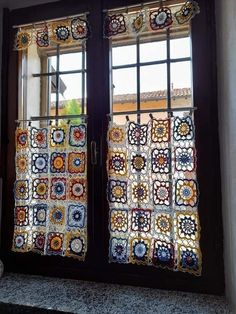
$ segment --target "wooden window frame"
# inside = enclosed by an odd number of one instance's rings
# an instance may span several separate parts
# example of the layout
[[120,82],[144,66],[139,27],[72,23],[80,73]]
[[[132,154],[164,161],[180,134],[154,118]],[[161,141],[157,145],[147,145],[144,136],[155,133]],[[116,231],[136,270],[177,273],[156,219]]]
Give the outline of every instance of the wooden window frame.
[[[105,169],[107,146],[106,142],[107,118],[110,103],[109,86],[109,40],[102,38],[103,25],[102,18],[103,9],[112,9],[138,3],[138,0],[96,0],[84,1],[68,0],[66,4],[62,1],[9,11],[4,9],[2,81],[1,132],[1,161],[0,175],[3,180],[1,243],[0,251],[6,271],[68,278],[110,282],[146,286],[165,289],[217,294],[222,294],[224,289],[223,242],[222,224],[219,147],[217,104],[216,43],[214,8],[214,0],[198,0],[202,12],[192,22],[193,78],[194,104],[199,108],[195,113],[197,159],[197,174],[201,192],[200,197],[199,212],[202,232],[200,241],[203,257],[203,272],[201,277],[197,277],[184,273],[134,265],[117,265],[108,263],[108,243],[109,239],[108,224],[108,207],[105,190],[107,179]],[[88,145],[88,180],[89,198],[88,202],[89,210],[88,223],[89,239],[87,259],[85,263],[55,256],[40,256],[32,253],[20,254],[11,251],[14,222],[13,212],[14,204],[12,189],[15,178],[14,159],[15,152],[14,143],[15,120],[17,116],[18,98],[18,81],[17,77],[18,61],[17,52],[12,49],[14,41],[15,30],[11,26],[78,14],[90,11],[89,19],[92,30],[92,35],[87,42],[87,72],[88,76],[87,87],[88,102],[87,111],[89,117],[88,130],[88,139],[96,142],[99,156],[97,165],[90,165],[90,149]]]

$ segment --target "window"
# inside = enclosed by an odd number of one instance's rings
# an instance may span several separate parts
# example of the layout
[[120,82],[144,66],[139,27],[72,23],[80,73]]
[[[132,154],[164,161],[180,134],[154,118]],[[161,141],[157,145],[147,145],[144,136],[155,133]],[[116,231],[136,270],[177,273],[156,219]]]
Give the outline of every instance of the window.
[[[213,2],[199,0],[201,14],[193,20],[191,29],[181,27],[175,32],[159,31],[157,36],[146,34],[141,36],[139,42],[134,38],[105,39],[102,35],[104,26],[101,12],[123,9],[124,1],[98,1],[93,0],[88,3],[83,0],[76,4],[70,3],[66,7],[59,2],[26,8],[9,12],[5,12],[4,68],[5,100],[3,104],[3,127],[2,165],[7,164],[2,171],[4,176],[3,197],[2,251],[7,270],[12,271],[74,278],[99,280],[156,287],[168,289],[217,293],[223,293],[222,237],[221,236],[219,165],[216,102],[214,44]],[[137,121],[140,112],[140,122],[148,121],[150,110],[162,110],[153,114],[156,118],[166,116],[169,108],[181,108],[181,112],[189,111],[193,106],[198,108],[194,111],[196,127],[196,145],[198,153],[198,178],[201,192],[199,210],[202,230],[201,245],[203,253],[203,275],[197,278],[185,274],[135,265],[108,264],[109,232],[108,228],[109,212],[106,196],[107,179],[106,168],[106,155],[107,149],[106,138],[108,122],[106,116],[114,112],[114,122],[123,123],[126,115]],[[88,254],[84,263],[73,259],[64,259],[59,256],[42,257],[34,254],[17,254],[11,252],[14,217],[14,201],[12,191],[15,179],[14,159],[15,131],[15,120],[21,117],[25,119],[33,116],[44,115],[65,114],[60,106],[62,102],[75,99],[81,103],[84,98],[84,111],[88,116],[88,218]],[[86,47],[72,45],[69,49],[38,49],[32,46],[28,49],[28,53],[12,51],[13,41],[16,31],[12,26],[23,25],[48,20],[59,20],[65,17],[82,14],[89,11],[89,21],[91,28],[91,35],[86,43]],[[153,80],[148,81],[155,71],[164,79],[157,83]],[[19,76],[21,88],[18,88],[18,64],[23,75]],[[130,0],[126,3],[130,7],[140,3]],[[66,58],[75,60],[71,68],[67,63]],[[76,88],[74,88],[72,76],[76,78]],[[177,1],[162,1],[167,5]],[[184,51],[175,47],[185,47]],[[66,91],[72,90],[68,97]],[[27,78],[24,74],[31,71]],[[21,84],[24,79],[27,84]]]
[[[189,23],[178,24],[178,14],[185,3],[171,4],[173,19],[170,14],[170,8],[155,3],[148,8],[130,8],[117,11],[109,11],[106,20],[112,49],[111,58],[111,84],[113,89],[111,119],[108,132],[109,149],[108,154],[108,198],[110,210],[110,234],[109,257],[111,262],[148,265],[191,273],[197,275],[201,275],[201,250],[199,246],[200,226],[198,215],[198,188],[196,172],[196,161],[194,137],[194,122],[192,95],[192,64],[190,44],[191,27]],[[141,29],[137,35],[133,30],[138,24]],[[169,22],[169,28],[163,27]]]
[[[22,28],[19,32],[18,38],[24,35],[24,32],[32,33],[32,40],[27,48],[19,47],[19,62],[20,66],[19,71],[21,79],[19,82],[19,119],[30,119],[31,116],[42,116],[77,115],[86,113],[86,42],[81,40],[80,42],[73,40],[68,43],[62,42],[62,44],[58,42],[51,37],[47,44],[43,44],[37,40],[33,41],[33,38],[42,34],[47,37],[51,32],[55,32],[60,25],[60,22],[66,24],[68,20],[49,22],[46,27],[43,23],[39,23],[33,26]],[[84,16],[82,16],[80,21],[84,21]],[[69,20],[75,21],[74,18]],[[46,32],[46,35],[42,32]]]
[[125,121],[125,115],[121,113],[134,115],[131,117],[135,119],[135,112],[138,112],[139,120],[142,124],[149,119],[149,113],[154,113],[156,117],[164,118],[168,109],[176,108],[180,109],[185,107],[190,108],[193,106],[192,99],[192,78],[191,43],[190,36],[191,32],[190,25],[182,27],[176,28],[156,33],[147,32],[138,37],[138,39],[130,38],[128,35],[121,38],[113,38],[111,43],[112,47],[112,71],[111,75],[112,85],[112,107],[111,111],[115,116],[114,122],[121,123]]
[[85,39],[88,33],[87,22],[79,16],[62,20],[44,23],[43,29],[38,24],[36,29],[23,27],[18,30],[16,37],[16,48],[24,51],[21,57],[21,68],[26,71],[22,71],[19,90],[23,90],[21,111],[26,118],[18,120],[18,125],[16,131],[16,156],[15,160],[16,172],[16,179],[14,187],[15,204],[14,215],[14,232],[12,250],[19,253],[32,251],[44,255],[51,255],[72,257],[82,261],[86,258],[87,246],[87,128],[85,112],[86,89],[85,41],[79,39]]

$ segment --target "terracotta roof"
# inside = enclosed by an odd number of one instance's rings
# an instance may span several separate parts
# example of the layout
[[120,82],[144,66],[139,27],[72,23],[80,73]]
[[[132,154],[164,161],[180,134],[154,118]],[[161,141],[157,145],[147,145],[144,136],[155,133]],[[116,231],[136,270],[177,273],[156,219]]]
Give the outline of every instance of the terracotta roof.
[[[167,98],[167,90],[158,90],[160,91],[146,92],[140,94],[141,100],[142,102],[146,101],[150,101],[163,99]],[[113,99],[113,103],[119,103],[136,102],[136,94],[124,94],[122,95],[114,95]],[[186,98],[191,97],[191,88],[180,88],[178,89],[176,88],[171,90],[171,96],[174,98],[179,98],[184,97]],[[64,100],[59,102],[59,108],[63,108],[65,103],[68,101]],[[55,102],[51,102],[51,107],[54,108],[55,106]],[[78,99],[78,102],[81,102],[81,99]]]
[[[150,101],[154,100],[163,99],[167,98],[167,90],[160,90],[158,91],[140,93],[141,101]],[[113,100],[114,103],[118,103],[135,102],[137,97],[136,94],[127,94],[123,95],[114,95]],[[172,97],[177,98],[182,97],[186,97],[186,98],[191,96],[191,88],[182,88],[178,89],[173,89],[171,92]]]

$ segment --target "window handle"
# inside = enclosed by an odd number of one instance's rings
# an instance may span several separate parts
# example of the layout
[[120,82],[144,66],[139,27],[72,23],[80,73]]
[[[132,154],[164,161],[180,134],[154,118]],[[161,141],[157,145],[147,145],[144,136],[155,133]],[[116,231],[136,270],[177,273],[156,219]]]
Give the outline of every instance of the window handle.
[[97,146],[95,141],[91,141],[90,145],[91,151],[91,164],[93,165],[97,165],[97,154],[98,154],[97,150]]

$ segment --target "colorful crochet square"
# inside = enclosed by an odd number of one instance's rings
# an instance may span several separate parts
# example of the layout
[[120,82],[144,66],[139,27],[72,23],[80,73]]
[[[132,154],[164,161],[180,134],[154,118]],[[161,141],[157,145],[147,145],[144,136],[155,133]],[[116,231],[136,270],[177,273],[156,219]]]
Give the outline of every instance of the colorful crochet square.
[[51,155],[50,165],[50,169],[51,173],[64,173],[66,168],[66,153],[62,153],[54,152]]
[[33,210],[33,225],[36,226],[46,226],[46,221],[48,208],[46,204],[37,204],[32,206]]
[[58,177],[51,179],[51,185],[50,196],[52,200],[66,200],[66,178]]
[[38,154],[32,154],[31,167],[32,173],[47,173],[48,171],[48,154],[40,154],[36,153]]
[[46,22],[44,21],[41,26],[36,28],[32,25],[31,29],[28,24],[26,27],[20,27],[15,37],[14,50],[23,50],[27,49],[31,45],[38,45],[39,49],[46,48],[53,49],[57,44],[69,46],[73,45],[77,45],[81,42],[86,41],[90,33],[89,24],[87,20],[87,15],[86,13],[79,16],[74,16],[70,18]]
[[152,163],[152,172],[157,173],[169,173],[170,171],[170,151],[168,148],[164,149],[155,149],[157,148],[153,149],[151,153]]
[[110,230],[113,232],[117,231],[118,232],[127,232],[128,226],[128,211],[126,210],[120,210],[113,209],[110,213],[111,217],[110,218]]
[[194,134],[194,122],[191,116],[177,116],[158,120],[153,118],[147,123],[143,125],[130,121],[123,125],[119,125],[110,122],[107,135],[108,143],[107,166],[108,177],[107,190],[107,197],[109,205],[109,230],[110,234],[109,251],[109,261],[116,263],[131,263],[141,265],[149,265],[176,271],[188,272],[195,275],[201,275],[201,252],[199,243],[200,235],[200,225],[198,213],[199,190],[196,175],[196,154]]
[[127,256],[128,258],[127,252],[128,244],[127,239],[123,238],[115,238],[115,237],[110,239],[110,261],[113,262],[122,263],[126,263],[127,261]]
[[201,13],[197,2],[193,0],[188,0],[186,1],[177,2],[169,4],[167,0],[165,3],[160,2],[156,3],[155,7],[148,7],[148,5],[142,4],[140,10],[136,11],[124,9],[118,13],[112,10],[108,11],[104,18],[104,28],[103,33],[105,38],[122,37],[136,37],[143,33],[155,33],[161,30],[166,29],[173,28],[173,32],[181,25],[185,24],[189,25],[190,20],[195,17],[196,14]]
[[21,200],[23,201],[28,199],[29,197],[29,181],[27,180],[16,180],[15,185],[15,199],[17,200]]
[[19,150],[27,148],[29,144],[29,139],[28,130],[17,129],[16,134],[16,150]]
[[48,182],[48,178],[36,178],[38,179],[33,179],[32,186],[32,198],[35,199],[45,200],[47,199],[49,194],[48,191],[49,184]]
[[28,234],[29,233],[25,232],[18,231],[14,233],[13,242],[13,250],[15,250],[21,252],[26,252],[28,251],[27,246],[28,238]]
[[56,233],[52,232],[53,233],[49,233],[47,237],[47,248],[46,248],[48,256],[49,255],[62,255],[63,249],[64,234],[60,233]]
[[80,179],[71,179],[69,182],[69,198],[72,200],[76,200],[81,202],[85,202],[86,198],[87,198],[86,187],[86,180],[82,178]]
[[85,220],[85,216],[86,208],[84,207],[85,206],[80,204],[76,205],[69,205],[68,208],[68,212],[67,223],[69,227],[76,228],[83,228],[84,226]]
[[66,138],[67,128],[65,126],[61,127],[52,126],[50,130],[50,143],[51,147],[65,147],[66,143]]
[[33,148],[37,148],[46,149],[48,144],[48,129],[44,128],[39,129],[32,127],[30,131],[31,147]]
[[20,174],[26,174],[28,169],[28,164],[29,160],[28,159],[28,155],[24,154],[17,154],[15,159],[16,167],[16,172]]
[[65,223],[65,207],[63,206],[57,205],[53,205],[50,209],[49,215],[50,223],[53,225],[58,225],[63,226]]
[[86,238],[78,233],[70,232],[72,233],[67,233],[66,238],[66,246],[65,255],[68,256],[75,258],[82,261],[85,259],[86,245]]
[[83,174],[85,171],[86,160],[86,156],[84,152],[79,153],[75,152],[71,152],[73,153],[69,153],[68,158],[68,172],[71,173]]
[[30,126],[25,129],[19,128],[16,131],[16,155],[15,159],[16,173],[16,180],[14,186],[15,203],[14,212],[14,232],[12,250],[16,252],[27,252],[31,251],[43,255],[54,255],[72,257],[82,261],[85,259],[87,250],[87,152],[86,123],[76,125],[70,123],[67,125],[53,125],[43,128],[37,128]]
[[118,175],[116,176],[122,175],[120,176],[126,175],[127,171],[127,165],[126,156],[124,153],[117,151],[111,151],[110,154],[108,162],[108,172],[111,174]]
[[27,226],[29,223],[29,207],[27,206],[16,206],[15,209],[15,225],[20,226]]
[[76,125],[74,125],[70,126],[69,137],[69,145],[73,146],[74,147],[82,147],[85,145],[86,141],[86,126],[82,124],[78,126]]
[[45,241],[46,237],[45,239],[45,233],[43,232],[39,232],[35,231],[37,232],[33,232],[33,246],[32,251],[39,252],[37,253],[44,254]]
[[146,238],[141,238],[140,236],[136,238],[131,238],[130,243],[130,255],[129,260],[131,263],[142,264],[144,265],[148,263],[149,261],[150,248],[151,240]]
[[174,266],[174,248],[172,243],[164,242],[165,241],[160,241],[156,240],[154,244],[153,259],[153,263],[155,266],[159,266],[159,267],[172,269]]

